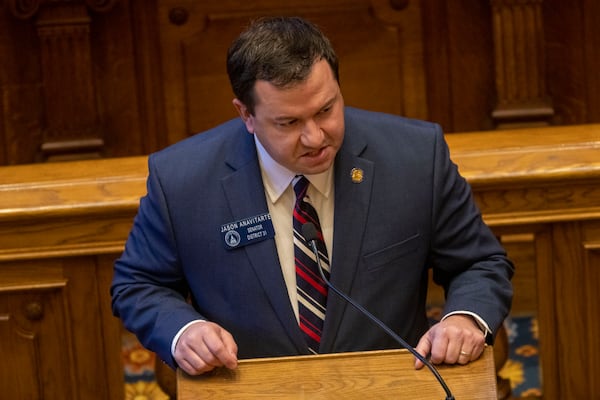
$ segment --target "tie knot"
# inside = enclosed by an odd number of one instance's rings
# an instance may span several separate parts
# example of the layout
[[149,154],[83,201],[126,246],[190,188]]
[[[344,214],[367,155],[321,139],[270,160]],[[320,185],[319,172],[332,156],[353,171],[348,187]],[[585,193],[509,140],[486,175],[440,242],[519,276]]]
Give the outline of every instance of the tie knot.
[[303,175],[299,175],[297,180],[294,185],[294,190],[297,200],[303,200],[306,195],[307,190],[309,183],[308,179],[304,176]]

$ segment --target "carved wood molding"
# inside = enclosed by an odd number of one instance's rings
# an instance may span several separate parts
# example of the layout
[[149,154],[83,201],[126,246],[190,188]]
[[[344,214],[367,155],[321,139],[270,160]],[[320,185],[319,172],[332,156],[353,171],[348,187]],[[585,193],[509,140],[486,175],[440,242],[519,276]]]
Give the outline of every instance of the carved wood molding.
[[410,0],[371,0],[371,6],[376,17],[382,21],[389,24],[393,25],[397,25],[401,24],[404,17],[403,11],[410,5]]
[[7,3],[13,15],[22,20],[34,19],[40,43],[40,52],[39,56],[43,82],[43,96],[45,120],[43,130],[43,137],[40,149],[45,160],[99,157],[104,146],[96,98],[90,37],[91,12],[108,12],[119,0],[8,0]]
[[550,118],[554,113],[551,100],[547,92],[547,86],[545,72],[544,39],[542,15],[542,0],[491,0],[492,9],[497,101],[496,106],[492,113],[493,118],[499,126],[519,124],[548,124]]
[[119,0],[85,0],[85,2],[90,9],[96,12],[107,12],[113,8],[114,6]]
[[77,1],[69,0],[6,0],[6,4],[14,16],[20,19],[28,19],[37,14],[40,8],[46,5],[58,6],[63,5],[71,5],[74,3],[85,4],[91,10],[95,12],[106,12],[113,8],[113,6],[120,0],[81,0]]

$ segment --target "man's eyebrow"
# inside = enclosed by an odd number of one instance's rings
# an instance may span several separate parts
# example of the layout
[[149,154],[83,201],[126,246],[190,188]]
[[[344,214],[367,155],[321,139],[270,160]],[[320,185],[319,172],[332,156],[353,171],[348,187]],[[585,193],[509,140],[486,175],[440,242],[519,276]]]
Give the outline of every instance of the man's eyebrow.
[[[284,115],[283,115],[272,118],[273,122],[285,122],[300,119],[296,116],[288,115],[289,116]],[[321,106],[318,111],[319,112],[331,106],[336,100],[338,96],[334,95]]]
[[322,110],[330,106],[337,101],[337,100],[339,96],[339,92],[336,92],[336,94],[332,96],[329,100],[324,103],[320,110]]
[[293,120],[298,119],[297,117],[289,116],[280,116],[272,118],[274,119],[272,120],[276,122],[281,122]]

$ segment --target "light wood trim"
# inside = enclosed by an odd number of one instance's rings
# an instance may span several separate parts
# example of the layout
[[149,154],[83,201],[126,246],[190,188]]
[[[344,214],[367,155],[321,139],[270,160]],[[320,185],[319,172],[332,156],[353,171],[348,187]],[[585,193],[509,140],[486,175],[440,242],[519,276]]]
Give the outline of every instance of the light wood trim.
[[[600,177],[600,124],[493,131],[446,134],[453,160],[458,164],[461,174],[469,181],[475,192],[504,187],[527,188],[543,186],[549,183],[557,184],[583,182]],[[0,167],[0,221],[58,216],[62,214],[77,215],[123,211],[131,212],[136,210],[140,198],[145,192],[145,181],[147,174],[147,156]],[[586,209],[575,209],[570,213],[584,213],[586,217],[600,214],[599,207],[590,207]],[[549,217],[529,212],[530,218],[545,220]]]
[[[414,370],[414,356],[406,350],[381,351],[242,360],[234,371],[222,368],[211,374],[192,377],[179,370],[177,374],[178,386],[178,400],[206,399],[254,399],[258,398],[281,399],[361,399],[374,398],[423,399],[445,399],[445,392],[428,369]],[[496,399],[496,381],[492,347],[488,346],[480,359],[464,366],[439,366],[438,370],[455,397],[459,399]]]
[[103,214],[119,212],[136,212],[140,197],[145,193],[145,182],[147,175],[147,156],[119,158],[23,165],[0,167],[0,222],[4,221],[53,217]]
[[492,131],[452,134],[446,136],[454,161],[459,165],[462,175],[476,188],[507,185],[514,186],[526,186],[532,183],[555,182],[565,180],[597,178],[600,174],[600,124],[548,127]]

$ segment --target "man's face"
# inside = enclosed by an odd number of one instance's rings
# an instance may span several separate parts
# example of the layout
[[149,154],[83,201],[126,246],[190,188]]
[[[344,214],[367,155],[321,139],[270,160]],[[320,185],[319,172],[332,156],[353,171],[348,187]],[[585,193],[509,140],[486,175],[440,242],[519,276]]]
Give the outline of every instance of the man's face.
[[329,65],[324,59],[314,64],[307,80],[288,88],[279,88],[266,81],[259,80],[255,84],[254,90],[255,104],[254,115],[250,114],[244,104],[235,98],[234,103],[246,125],[248,131],[257,135],[260,142],[273,159],[293,172],[300,174],[315,174],[323,172],[331,166],[343,141],[344,133],[344,102],[337,82]]

